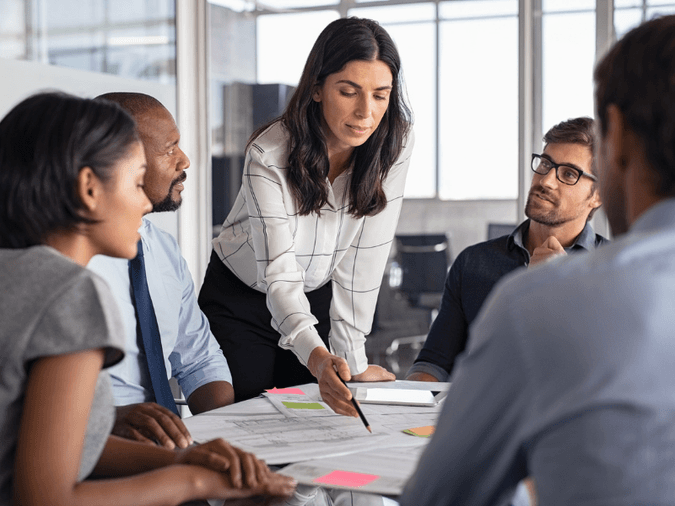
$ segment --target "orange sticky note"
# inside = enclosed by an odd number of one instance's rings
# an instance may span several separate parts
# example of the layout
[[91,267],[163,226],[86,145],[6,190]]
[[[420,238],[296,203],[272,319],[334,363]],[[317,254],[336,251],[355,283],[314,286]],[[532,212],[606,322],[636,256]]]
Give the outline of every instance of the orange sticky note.
[[380,476],[346,471],[335,470],[330,473],[318,478],[314,479],[313,482],[328,485],[351,487],[361,487],[370,483],[379,478]]
[[303,391],[301,389],[297,388],[280,388],[282,389],[272,388],[274,389],[265,390],[269,393],[274,394],[292,394],[305,395]]
[[434,432],[435,428],[434,426],[425,426],[421,427],[413,428],[402,431],[405,433],[420,437],[427,437],[431,436]]

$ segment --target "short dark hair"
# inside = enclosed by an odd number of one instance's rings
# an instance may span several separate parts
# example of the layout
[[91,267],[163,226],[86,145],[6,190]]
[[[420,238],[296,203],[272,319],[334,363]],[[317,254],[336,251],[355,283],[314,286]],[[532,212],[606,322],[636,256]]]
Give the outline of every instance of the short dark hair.
[[133,119],[120,107],[109,102],[80,98],[62,93],[37,93],[24,100],[12,109],[0,122],[0,248],[25,248],[42,243],[50,233],[60,230],[72,230],[80,224],[93,222],[82,214],[83,207],[77,193],[77,180],[81,169],[88,166],[105,183],[113,177],[112,166],[128,154],[131,144],[139,140]]
[[[389,67],[393,80],[388,107],[377,129],[363,145],[356,147],[353,153],[354,167],[350,178],[349,197],[349,212],[356,217],[371,216],[386,208],[387,200],[382,185],[389,171],[401,153],[412,121],[412,114],[406,102],[400,58],[397,48],[386,30],[373,20],[363,18],[352,17],[338,19],[330,23],[320,34],[310,52],[298,85],[283,115],[279,119],[289,132],[290,142],[288,181],[301,215],[317,212],[327,203],[329,190],[326,179],[329,171],[329,160],[323,132],[322,106],[312,98],[317,86],[322,86],[329,75],[339,72],[351,61],[381,61]],[[270,125],[270,123],[255,131],[249,140],[248,147]]]
[[164,109],[165,107],[159,100],[149,95],[138,92],[110,92],[98,96],[94,99],[98,100],[102,99],[117,103],[119,105],[135,118],[137,118],[150,110],[160,107]]
[[589,117],[579,117],[566,120],[559,123],[554,126],[544,135],[543,140],[546,146],[550,144],[559,144],[563,143],[580,144],[586,146],[593,152],[595,147],[594,120]]
[[596,106],[600,129],[604,137],[607,132],[607,109],[612,103],[622,112],[628,128],[638,137],[644,148],[647,159],[658,180],[655,190],[661,196],[675,195],[675,15],[655,18],[633,29],[614,45],[608,53],[597,65],[594,73]]

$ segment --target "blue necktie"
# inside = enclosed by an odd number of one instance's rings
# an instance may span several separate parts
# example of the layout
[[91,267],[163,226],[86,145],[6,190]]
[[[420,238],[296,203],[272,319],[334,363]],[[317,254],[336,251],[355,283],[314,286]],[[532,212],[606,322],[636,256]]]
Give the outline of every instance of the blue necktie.
[[131,282],[133,299],[136,311],[137,321],[137,334],[144,350],[152,385],[157,403],[169,409],[178,415],[178,411],[168,382],[158,325],[148,287],[145,268],[142,241],[138,240],[138,253],[136,257],[129,261],[129,273]]

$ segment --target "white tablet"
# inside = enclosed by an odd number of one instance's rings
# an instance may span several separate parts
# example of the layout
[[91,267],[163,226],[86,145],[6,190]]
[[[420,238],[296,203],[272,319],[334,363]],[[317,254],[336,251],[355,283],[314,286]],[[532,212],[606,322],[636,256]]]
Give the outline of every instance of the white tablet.
[[446,393],[437,391],[423,390],[383,388],[376,388],[356,387],[350,389],[354,398],[361,403],[400,405],[423,406],[433,406],[437,404],[440,399]]

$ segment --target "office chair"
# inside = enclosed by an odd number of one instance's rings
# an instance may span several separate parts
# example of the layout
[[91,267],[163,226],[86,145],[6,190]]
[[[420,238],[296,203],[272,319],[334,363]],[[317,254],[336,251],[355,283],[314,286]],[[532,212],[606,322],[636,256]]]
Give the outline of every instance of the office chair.
[[487,236],[487,240],[494,239],[506,235],[510,235],[514,231],[517,226],[516,224],[493,223],[489,223],[488,226]]
[[437,308],[443,292],[445,279],[451,261],[449,240],[445,234],[427,234],[423,235],[395,235],[396,255],[390,271],[390,286],[397,289],[408,301],[412,306],[433,309]]
[[[389,285],[404,297],[410,306],[429,310],[429,326],[437,314],[443,294],[446,275],[452,260],[449,238],[444,234],[425,234],[421,235],[395,235],[396,255],[389,272]],[[426,339],[426,334],[402,337],[393,339],[385,353],[387,364],[395,374],[402,371],[401,361],[407,349],[414,354],[413,361]]]

